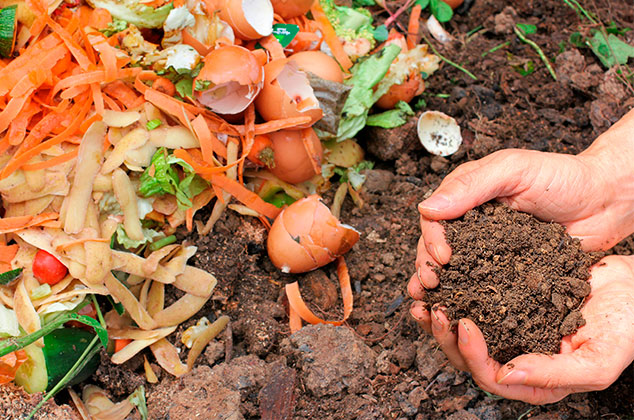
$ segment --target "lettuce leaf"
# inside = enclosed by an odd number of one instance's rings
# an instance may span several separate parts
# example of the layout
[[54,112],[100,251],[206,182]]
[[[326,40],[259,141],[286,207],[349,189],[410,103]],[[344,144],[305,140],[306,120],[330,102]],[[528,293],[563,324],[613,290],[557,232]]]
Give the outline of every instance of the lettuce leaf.
[[372,115],[368,117],[366,125],[371,126],[376,126],[384,128],[393,128],[401,126],[407,122],[407,117],[415,115],[409,104],[403,101],[399,101],[396,105],[394,109],[386,111],[382,113]]
[[149,228],[143,227],[142,230],[144,237],[142,240],[134,240],[129,237],[126,232],[122,224],[119,224],[115,233],[116,235],[116,241],[126,249],[133,249],[145,244],[155,242],[156,240],[164,238],[165,234],[162,232],[158,232],[154,230]]
[[109,11],[113,18],[122,20],[141,28],[161,28],[169,13],[173,8],[173,4],[169,3],[161,7],[155,9],[142,3],[138,0],[86,0],[94,8],[103,8]]
[[345,82],[353,87],[352,88],[343,108],[342,113],[342,117],[338,128],[337,137],[338,141],[342,141],[353,137],[365,126],[369,111],[375,101],[373,95],[373,87],[381,81],[402,49],[396,45],[392,44],[384,48],[379,52],[370,56],[364,60],[356,64],[352,69],[353,76]]
[[[166,148],[160,148],[154,155],[150,165],[140,177],[140,181],[139,192],[145,197],[156,195],[172,194],[176,196],[179,208],[184,209],[188,209],[193,206],[192,199],[208,187],[208,183],[203,179],[193,172],[193,168],[185,161],[167,153]],[[184,174],[183,180],[180,178],[179,171],[177,167],[178,165]]]

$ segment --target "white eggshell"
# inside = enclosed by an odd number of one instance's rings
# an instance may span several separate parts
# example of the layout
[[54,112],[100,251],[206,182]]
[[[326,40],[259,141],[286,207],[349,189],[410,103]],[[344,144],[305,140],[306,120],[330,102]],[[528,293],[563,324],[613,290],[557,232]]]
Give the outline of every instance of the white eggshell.
[[459,148],[462,142],[462,138],[460,128],[456,122],[455,119],[439,111],[427,111],[420,116],[417,126],[417,130],[420,141],[427,151],[435,155],[444,156],[448,156],[456,152]]

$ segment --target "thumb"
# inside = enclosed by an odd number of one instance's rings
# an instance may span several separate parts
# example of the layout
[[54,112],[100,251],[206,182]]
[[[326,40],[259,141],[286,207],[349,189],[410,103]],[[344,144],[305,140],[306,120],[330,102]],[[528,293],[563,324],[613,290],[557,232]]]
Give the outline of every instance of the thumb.
[[463,215],[469,210],[497,197],[511,195],[519,192],[521,182],[525,171],[521,169],[526,165],[522,161],[520,152],[511,150],[503,150],[495,153],[477,161],[469,162],[460,166],[446,177],[441,184],[429,198],[421,202],[418,207],[420,214],[424,217],[431,220],[439,220],[454,219]]
[[496,377],[498,384],[507,385],[525,385],[540,388],[552,389],[559,388],[570,388],[576,391],[591,391],[604,389],[617,379],[619,372],[614,373],[608,361],[583,347],[571,353],[550,355],[540,354],[528,354],[519,356],[506,364],[499,369]]

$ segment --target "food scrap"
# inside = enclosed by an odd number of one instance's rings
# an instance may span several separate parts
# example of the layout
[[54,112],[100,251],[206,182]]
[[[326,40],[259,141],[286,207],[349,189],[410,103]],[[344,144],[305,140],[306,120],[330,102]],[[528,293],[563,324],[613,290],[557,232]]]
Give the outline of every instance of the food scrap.
[[[291,2],[283,0],[136,1],[90,0],[83,2],[27,0],[1,10],[0,25],[0,109],[0,188],[3,216],[0,220],[0,380],[14,380],[30,392],[49,391],[48,398],[65,385],[79,382],[93,371],[100,347],[107,347],[113,363],[121,364],[148,347],[161,368],[178,377],[192,369],[196,357],[230,320],[222,315],[214,324],[203,318],[185,333],[190,351],[184,364],[170,336],[207,304],[216,284],[215,276],[186,263],[198,250],[189,243],[176,244],[178,228],[208,234],[227,208],[260,219],[270,230],[268,249],[272,262],[284,272],[306,272],[338,259],[346,318],[353,308],[350,281],[343,256],[359,238],[359,233],[334,217],[318,197],[339,177],[343,194],[338,194],[337,215],[347,191],[358,206],[362,205],[363,168],[371,167],[354,138],[370,118],[395,127],[400,120],[383,118],[373,107],[407,114],[404,106],[424,90],[424,80],[438,68],[439,60],[420,43],[393,30],[382,40],[367,9],[338,6],[329,0]],[[90,414],[133,410],[133,403],[111,403],[98,388],[86,388],[81,399]],[[323,322],[304,307],[298,289],[287,288],[292,309],[291,324],[298,326],[297,315],[309,322]],[[166,307],[168,288],[178,288],[180,298]],[[201,221],[197,213],[206,206],[213,208],[207,221]]]

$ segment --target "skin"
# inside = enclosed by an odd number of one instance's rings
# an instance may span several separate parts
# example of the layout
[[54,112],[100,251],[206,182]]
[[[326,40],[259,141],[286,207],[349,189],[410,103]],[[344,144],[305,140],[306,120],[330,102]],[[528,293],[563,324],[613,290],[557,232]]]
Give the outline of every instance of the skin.
[[437,221],[459,218],[467,211],[494,198],[517,210],[533,214],[539,219],[561,223],[571,236],[580,238],[583,248],[588,251],[607,250],[634,231],[634,168],[631,163],[634,158],[634,110],[602,135],[584,152],[576,156],[521,150],[502,150],[477,161],[465,163],[447,176],[431,197],[419,204],[422,234],[418,244],[416,270],[408,285],[408,292],[416,300],[409,311],[425,331],[433,335],[453,365],[472,374],[474,380],[482,389],[506,398],[537,404],[555,402],[572,393],[606,389],[634,359],[634,256],[607,256],[591,269],[591,292],[581,311],[587,323],[575,333],[562,339],[560,355],[532,354],[522,355],[503,365],[490,358],[481,331],[470,319],[460,319],[457,330],[452,332],[442,308],[425,309],[425,289],[437,287],[438,279],[431,266],[445,265],[451,257],[451,249],[446,242],[443,228]]

